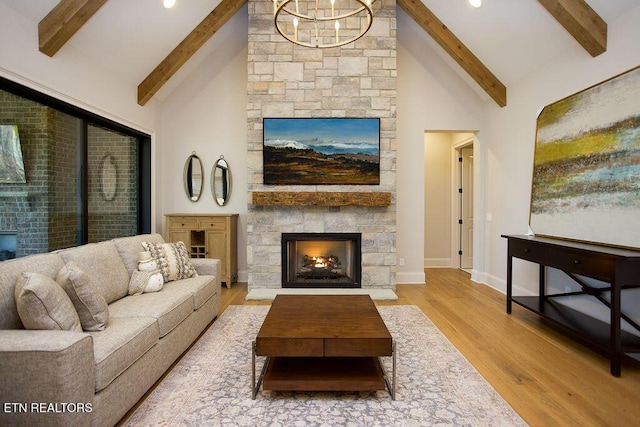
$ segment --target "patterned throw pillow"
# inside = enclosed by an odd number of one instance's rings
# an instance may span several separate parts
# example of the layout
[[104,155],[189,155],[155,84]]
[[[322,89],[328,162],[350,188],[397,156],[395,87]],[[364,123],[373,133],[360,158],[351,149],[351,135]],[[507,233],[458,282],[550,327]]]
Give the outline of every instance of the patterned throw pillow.
[[25,329],[38,330],[62,330],[83,332],[78,315],[70,299],[61,286],[49,277],[36,273],[24,272],[18,278],[15,289],[15,298],[18,313]]
[[66,292],[74,306],[78,314],[83,330],[88,331],[100,331],[105,329],[109,318],[108,306],[103,296],[95,289],[86,273],[78,266],[72,262],[68,262],[57,274],[56,281]]
[[198,276],[196,271],[190,261],[188,252],[183,242],[171,243],[157,243],[143,242],[142,245],[146,251],[150,252],[151,256],[156,262],[158,267],[161,271],[165,282],[189,278]]

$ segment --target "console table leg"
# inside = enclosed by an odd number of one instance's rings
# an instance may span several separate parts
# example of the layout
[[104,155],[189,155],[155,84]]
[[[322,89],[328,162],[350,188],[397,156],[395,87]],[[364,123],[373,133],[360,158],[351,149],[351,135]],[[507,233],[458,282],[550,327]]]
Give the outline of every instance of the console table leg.
[[610,321],[610,355],[611,365],[610,369],[613,376],[618,377],[621,375],[621,362],[623,353],[622,349],[621,326],[621,286],[617,279],[619,277],[617,270],[611,283],[610,302],[611,306]]
[[512,271],[513,259],[511,255],[508,255],[507,260],[507,278],[506,289],[507,293],[506,300],[506,312],[511,315],[512,309]]

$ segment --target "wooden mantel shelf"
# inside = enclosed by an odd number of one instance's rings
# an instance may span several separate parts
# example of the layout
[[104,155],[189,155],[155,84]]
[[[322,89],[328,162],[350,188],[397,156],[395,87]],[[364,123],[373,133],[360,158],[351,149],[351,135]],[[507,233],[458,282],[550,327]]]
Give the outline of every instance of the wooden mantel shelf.
[[343,206],[353,206],[376,207],[389,206],[391,203],[391,192],[285,192],[269,191],[259,192],[252,192],[252,204],[258,206],[322,206],[326,207]]

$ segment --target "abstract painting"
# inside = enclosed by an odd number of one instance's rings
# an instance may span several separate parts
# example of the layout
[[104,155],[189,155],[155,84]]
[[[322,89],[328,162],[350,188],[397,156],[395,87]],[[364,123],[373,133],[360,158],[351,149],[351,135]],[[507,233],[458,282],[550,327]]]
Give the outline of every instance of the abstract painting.
[[640,67],[638,67],[545,107],[538,117],[534,161],[530,219],[530,225],[535,234],[620,247],[640,248],[640,147]]
[[380,120],[376,118],[263,118],[263,165],[264,185],[329,185],[333,184],[344,185],[378,185],[380,181]]

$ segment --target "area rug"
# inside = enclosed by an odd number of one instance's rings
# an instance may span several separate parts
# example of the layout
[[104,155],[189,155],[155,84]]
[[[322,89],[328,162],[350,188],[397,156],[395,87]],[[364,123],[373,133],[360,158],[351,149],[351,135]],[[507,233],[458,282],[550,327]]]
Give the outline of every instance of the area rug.
[[[379,310],[397,345],[397,393],[394,401],[386,391],[356,393],[348,392],[280,392],[260,391],[255,401],[251,397],[251,345],[270,306],[229,306],[124,424],[131,426],[373,426],[522,426],[527,425],[421,311],[417,306],[400,306],[378,306]],[[383,357],[385,366],[390,369],[391,360]]]

